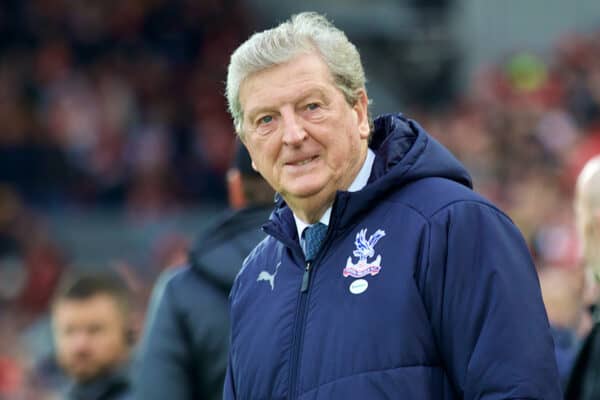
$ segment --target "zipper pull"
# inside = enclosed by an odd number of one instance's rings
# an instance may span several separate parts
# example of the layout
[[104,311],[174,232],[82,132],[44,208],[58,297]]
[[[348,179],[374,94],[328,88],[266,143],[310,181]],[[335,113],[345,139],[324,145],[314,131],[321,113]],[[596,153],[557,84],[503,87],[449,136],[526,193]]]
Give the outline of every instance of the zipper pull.
[[303,276],[301,290],[302,293],[306,292],[308,290],[309,278],[311,263],[309,262],[307,262]]

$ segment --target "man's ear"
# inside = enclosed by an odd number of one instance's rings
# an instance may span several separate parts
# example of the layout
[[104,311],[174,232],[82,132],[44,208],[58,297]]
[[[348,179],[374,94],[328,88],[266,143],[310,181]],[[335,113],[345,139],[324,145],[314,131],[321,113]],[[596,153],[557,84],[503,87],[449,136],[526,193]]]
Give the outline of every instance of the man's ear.
[[356,103],[353,107],[353,109],[356,119],[360,136],[363,139],[368,139],[370,135],[370,131],[368,109],[368,104],[369,100],[365,89],[359,89]]
[[240,209],[246,206],[246,200],[244,195],[242,179],[240,171],[238,169],[232,168],[227,173],[227,183],[229,204],[231,208],[236,209]]

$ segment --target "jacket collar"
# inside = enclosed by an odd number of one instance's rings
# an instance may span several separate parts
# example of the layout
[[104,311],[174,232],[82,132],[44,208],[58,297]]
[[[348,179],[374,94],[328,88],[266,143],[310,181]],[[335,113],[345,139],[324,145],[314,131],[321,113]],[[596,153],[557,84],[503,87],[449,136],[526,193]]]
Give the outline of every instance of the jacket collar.
[[118,398],[117,395],[125,394],[129,388],[129,378],[124,367],[114,372],[108,373],[84,383],[76,383],[69,389],[67,398],[70,400],[101,400],[111,398]]

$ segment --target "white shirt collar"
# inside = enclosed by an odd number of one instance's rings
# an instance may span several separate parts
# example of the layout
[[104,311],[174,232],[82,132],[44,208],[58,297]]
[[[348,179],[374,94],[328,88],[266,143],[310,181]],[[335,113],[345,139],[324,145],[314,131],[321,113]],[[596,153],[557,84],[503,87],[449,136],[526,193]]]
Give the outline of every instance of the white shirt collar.
[[[375,157],[375,154],[369,147],[365,161],[359,172],[350,186],[347,191],[352,192],[359,191],[365,187],[371,174],[372,169]],[[294,214],[294,219],[296,224],[298,236],[301,243],[303,242],[302,235],[303,232],[309,225]],[[329,225],[332,209],[331,205],[323,214],[319,221],[327,226]]]

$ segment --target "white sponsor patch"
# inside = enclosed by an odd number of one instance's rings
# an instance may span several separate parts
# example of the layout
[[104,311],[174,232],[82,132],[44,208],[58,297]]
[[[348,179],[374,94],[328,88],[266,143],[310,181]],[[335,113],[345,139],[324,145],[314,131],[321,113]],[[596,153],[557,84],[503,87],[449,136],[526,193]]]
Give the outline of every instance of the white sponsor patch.
[[359,279],[354,281],[350,284],[349,289],[352,294],[360,294],[366,291],[368,287],[368,283],[369,282],[364,279]]

